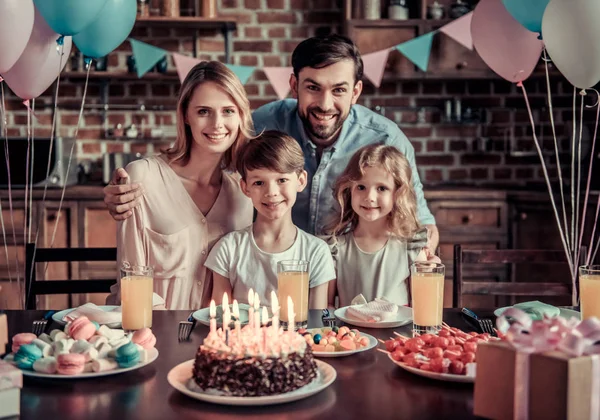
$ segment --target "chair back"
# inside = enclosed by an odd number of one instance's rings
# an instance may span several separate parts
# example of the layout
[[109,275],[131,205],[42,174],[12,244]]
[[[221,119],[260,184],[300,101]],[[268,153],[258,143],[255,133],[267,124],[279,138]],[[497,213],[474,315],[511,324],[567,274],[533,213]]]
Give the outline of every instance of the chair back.
[[42,262],[70,262],[93,261],[117,261],[117,248],[35,248],[35,244],[29,242],[26,246],[25,299],[25,309],[36,309],[36,295],[43,295],[81,293],[108,293],[112,285],[116,283],[116,278],[108,279],[81,280],[73,279],[67,279],[43,281],[37,280],[36,264]]

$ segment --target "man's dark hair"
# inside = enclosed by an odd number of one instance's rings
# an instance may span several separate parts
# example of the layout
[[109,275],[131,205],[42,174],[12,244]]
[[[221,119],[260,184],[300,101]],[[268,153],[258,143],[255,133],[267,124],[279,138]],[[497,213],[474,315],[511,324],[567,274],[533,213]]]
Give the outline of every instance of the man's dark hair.
[[299,80],[299,73],[303,68],[308,67],[320,69],[344,60],[350,60],[354,63],[355,69],[355,83],[362,79],[363,73],[363,63],[358,49],[351,39],[337,34],[327,35],[328,36],[313,37],[303,41],[296,47],[292,55],[292,63],[294,74]]

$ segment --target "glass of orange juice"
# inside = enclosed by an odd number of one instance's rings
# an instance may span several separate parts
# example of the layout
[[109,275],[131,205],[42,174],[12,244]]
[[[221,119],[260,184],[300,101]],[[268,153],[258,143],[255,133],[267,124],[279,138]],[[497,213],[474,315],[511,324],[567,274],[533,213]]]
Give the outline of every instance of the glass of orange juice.
[[148,266],[131,265],[125,261],[121,268],[121,295],[122,317],[122,329],[129,331],[136,330],[152,326],[153,292],[153,268]]
[[580,304],[581,306],[582,319],[593,317],[600,319],[600,265],[587,265],[579,267]]
[[413,333],[417,334],[430,333],[436,334],[442,328],[442,316],[443,306],[445,266],[439,263],[425,262],[416,262],[411,265],[411,287],[413,318]]
[[282,324],[287,325],[288,321],[288,307],[287,309],[288,296],[290,296],[293,303],[295,328],[306,328],[308,319],[309,274],[309,265],[308,261],[300,260],[286,260],[277,262],[278,284],[278,297],[280,305],[280,320]]

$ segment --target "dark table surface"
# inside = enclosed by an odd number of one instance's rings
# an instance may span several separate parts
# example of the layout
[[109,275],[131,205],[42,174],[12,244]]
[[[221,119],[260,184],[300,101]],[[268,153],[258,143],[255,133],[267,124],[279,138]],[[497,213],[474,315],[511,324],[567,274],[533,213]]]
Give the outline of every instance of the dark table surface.
[[[316,395],[296,402],[264,407],[240,407],[216,405],[195,400],[182,394],[171,387],[167,381],[167,373],[177,364],[194,358],[197,349],[208,332],[208,328],[198,323],[189,342],[177,342],[178,322],[188,317],[190,311],[155,311],[153,317],[153,330],[157,338],[158,359],[153,363],[140,369],[117,375],[91,379],[51,380],[47,379],[25,378],[21,396],[21,419],[28,419],[172,419],[205,418],[216,419],[251,418],[272,419],[389,419],[472,419],[473,385],[437,381],[414,375],[393,364],[386,355],[375,349],[347,357],[321,359],[335,368],[338,376],[333,384]],[[9,325],[9,335],[30,330],[32,321],[41,317],[45,311],[6,311]],[[458,309],[445,309],[443,318],[447,323],[467,331],[473,330],[463,321]],[[411,325],[393,329],[359,329],[378,338],[387,339],[396,331],[409,336]],[[309,327],[322,326],[318,311],[310,311]],[[480,310],[479,315],[492,314]],[[54,323],[49,329],[57,327]]]

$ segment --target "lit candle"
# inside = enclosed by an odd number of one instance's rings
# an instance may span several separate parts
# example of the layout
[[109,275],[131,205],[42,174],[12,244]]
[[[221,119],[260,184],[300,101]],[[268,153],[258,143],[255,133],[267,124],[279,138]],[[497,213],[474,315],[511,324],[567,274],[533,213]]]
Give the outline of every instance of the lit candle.
[[287,296],[288,316],[288,332],[293,333],[295,325],[295,320],[294,307],[293,302],[291,296]]
[[227,333],[229,329],[229,325],[231,320],[231,313],[228,306],[227,306],[223,313],[223,330]]
[[211,334],[216,332],[216,308],[215,301],[211,300],[209,309],[210,319],[210,332]]
[[234,299],[233,302],[233,306],[232,313],[235,319],[234,324],[235,325],[235,329],[238,339],[240,338],[241,331],[241,325],[239,307],[238,303],[236,299]]
[[[267,308],[263,305],[262,312],[262,325],[265,326],[268,324],[268,313]],[[267,328],[262,328],[263,342],[263,353],[266,353],[267,349]]]
[[275,336],[276,335],[278,334],[279,326],[279,313],[280,309],[278,300],[277,295],[275,291],[271,291],[271,296],[272,310],[273,316],[272,321],[272,325]]
[[258,295],[255,291],[254,296],[253,303],[255,315],[255,321],[254,326],[257,333],[260,327],[260,299]]
[[225,308],[229,308],[228,296],[227,293],[224,293],[222,300],[222,308],[224,312],[225,310]]
[[254,298],[254,293],[252,289],[250,289],[248,293],[249,316],[249,322],[248,324],[250,328],[253,328],[254,324],[254,310],[253,306]]

